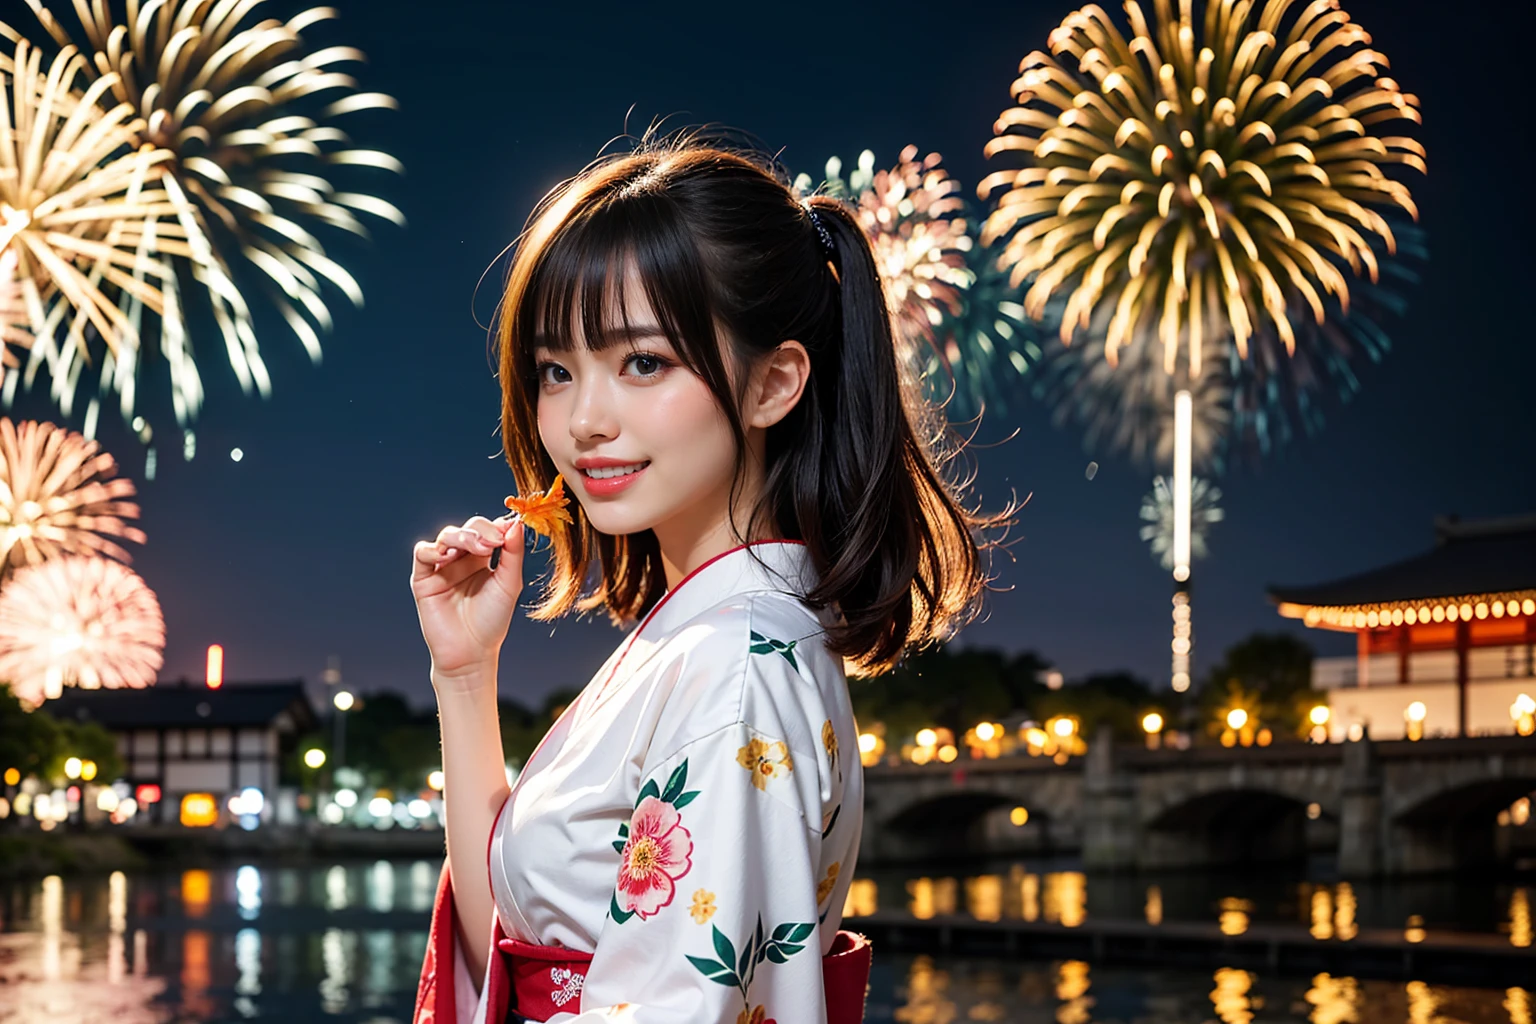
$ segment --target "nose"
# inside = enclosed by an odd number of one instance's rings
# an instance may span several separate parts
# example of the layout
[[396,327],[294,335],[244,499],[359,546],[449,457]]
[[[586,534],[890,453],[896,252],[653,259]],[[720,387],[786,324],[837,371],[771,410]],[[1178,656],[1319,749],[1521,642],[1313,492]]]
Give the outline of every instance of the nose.
[[618,426],[609,401],[605,382],[595,375],[583,375],[587,378],[577,383],[575,399],[571,412],[569,429],[572,437],[577,441],[610,440],[618,435]]

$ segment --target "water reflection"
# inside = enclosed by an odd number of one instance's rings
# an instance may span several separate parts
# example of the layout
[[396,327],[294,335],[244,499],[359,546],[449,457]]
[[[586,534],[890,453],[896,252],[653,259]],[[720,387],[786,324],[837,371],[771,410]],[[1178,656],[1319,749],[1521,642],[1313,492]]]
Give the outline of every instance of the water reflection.
[[1061,963],[1057,969],[1055,995],[1061,1004],[1056,1013],[1057,1024],[1088,1024],[1091,1018],[1090,1012],[1095,1000],[1088,994],[1091,986],[1088,964],[1082,961],[1070,960]]
[[1361,986],[1357,980],[1351,977],[1334,977],[1326,973],[1320,973],[1313,978],[1311,988],[1305,993],[1305,1000],[1313,1008],[1307,1018],[1310,1024],[1353,1024],[1358,1021],[1361,1005]]
[[346,868],[340,865],[334,865],[325,874],[325,906],[327,910],[335,911],[346,909],[349,904],[348,882]]
[[1250,972],[1231,968],[1221,968],[1214,973],[1215,988],[1209,993],[1212,1005],[1219,1019],[1225,1024],[1248,1024],[1253,1020],[1256,1003],[1248,996],[1255,978]]
[[1086,877],[1082,872],[1068,871],[1045,874],[1044,915],[1046,921],[1058,922],[1066,927],[1076,927],[1082,924],[1086,917],[1087,902],[1086,897]]
[[1531,947],[1533,939],[1533,928],[1529,890],[1522,887],[1515,890],[1511,897],[1509,916],[1511,945],[1522,948]]
[[1502,1006],[1508,1013],[1510,1024],[1533,1024],[1533,1001],[1532,994],[1524,989],[1512,987],[1506,990],[1505,999]]
[[261,935],[255,928],[246,927],[240,930],[235,937],[235,965],[238,975],[235,985],[234,1007],[242,1017],[251,1018],[257,1015],[257,1005],[253,998],[261,993]]
[[181,897],[184,914],[188,917],[199,918],[205,914],[210,900],[211,890],[211,878],[207,871],[198,869],[184,871],[181,878]]
[[1220,903],[1219,926],[1222,934],[1228,936],[1240,936],[1248,930],[1250,920],[1249,915],[1254,906],[1248,901],[1233,897],[1226,897]]
[[[168,1024],[173,1021],[223,1020],[299,1022],[333,1016],[370,1024],[408,1021],[438,863],[422,861],[272,868],[247,865],[229,869],[46,879],[0,886],[0,1024]],[[914,956],[881,952],[871,990],[868,1024],[960,1024],[971,1021],[1077,1024],[1180,1024],[1208,1020],[1231,1024],[1534,1024],[1532,989],[1473,990],[1406,982],[1377,982],[1324,974],[1294,981],[1230,968],[1210,972],[1119,970],[1067,959],[1056,963]],[[1018,866],[961,877],[924,876],[910,880],[896,909],[914,913],[967,913],[986,920],[1039,919],[1074,926],[1101,912],[1088,904],[1097,882],[1073,871],[1030,871]],[[1288,913],[1334,936],[1357,927],[1357,891],[1336,884],[1299,889]],[[1153,924],[1170,918],[1170,883],[1127,882],[1125,898]],[[1204,903],[1205,920],[1242,917],[1245,930],[1264,906],[1245,892]],[[1513,942],[1530,921],[1529,889],[1501,892],[1501,908]],[[879,887],[873,878],[858,878],[849,889],[848,907],[859,914],[877,911]]]
[[262,905],[262,884],[260,872],[252,865],[244,865],[239,868],[236,874],[235,884],[239,913],[244,920],[254,920],[259,913]]

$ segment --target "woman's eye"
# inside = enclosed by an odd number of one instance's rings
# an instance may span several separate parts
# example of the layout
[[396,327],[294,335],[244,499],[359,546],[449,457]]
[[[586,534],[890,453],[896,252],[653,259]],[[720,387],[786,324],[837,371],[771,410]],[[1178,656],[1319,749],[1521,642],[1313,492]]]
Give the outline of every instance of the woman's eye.
[[664,368],[666,363],[657,356],[641,353],[637,353],[629,357],[626,361],[626,365],[630,367],[636,375],[643,377],[657,376]]
[[565,368],[555,363],[543,363],[536,367],[536,374],[541,385],[552,385],[567,382],[570,378]]

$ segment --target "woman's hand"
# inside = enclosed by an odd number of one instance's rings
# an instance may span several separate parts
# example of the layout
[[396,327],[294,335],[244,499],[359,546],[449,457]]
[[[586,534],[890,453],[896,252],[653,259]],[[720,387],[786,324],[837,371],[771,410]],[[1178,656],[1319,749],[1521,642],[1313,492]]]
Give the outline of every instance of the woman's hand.
[[[477,515],[460,526],[445,526],[435,540],[415,544],[411,585],[423,635],[432,657],[432,681],[437,687],[458,682],[467,685],[493,675],[523,584],[524,528],[514,515],[492,521]],[[501,554],[494,570],[490,566],[491,554],[499,549]]]

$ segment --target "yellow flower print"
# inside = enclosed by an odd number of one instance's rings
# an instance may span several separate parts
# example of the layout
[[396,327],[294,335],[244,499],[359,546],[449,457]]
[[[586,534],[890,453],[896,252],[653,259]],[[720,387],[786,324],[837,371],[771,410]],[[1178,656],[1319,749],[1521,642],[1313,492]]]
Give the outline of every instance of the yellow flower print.
[[[744,1009],[738,1016],[735,1024],[765,1024],[766,1010],[763,1005],[758,1005],[749,1011]],[[766,1024],[771,1024],[771,1022],[766,1022]]]
[[738,764],[752,772],[752,784],[764,792],[770,779],[786,775],[793,770],[793,763],[786,744],[782,742],[767,742],[753,737],[747,744],[738,750],[737,758]]
[[700,925],[707,923],[716,912],[715,894],[702,888],[695,891],[692,897],[692,904],[690,910],[690,914],[695,922]]
[[839,750],[837,736],[834,728],[829,718],[824,724],[822,731],[822,740],[827,753],[830,765],[836,768]]
[[836,885],[840,871],[840,862],[835,862],[828,868],[826,877],[818,883],[816,893],[817,906],[826,901],[831,894]]

